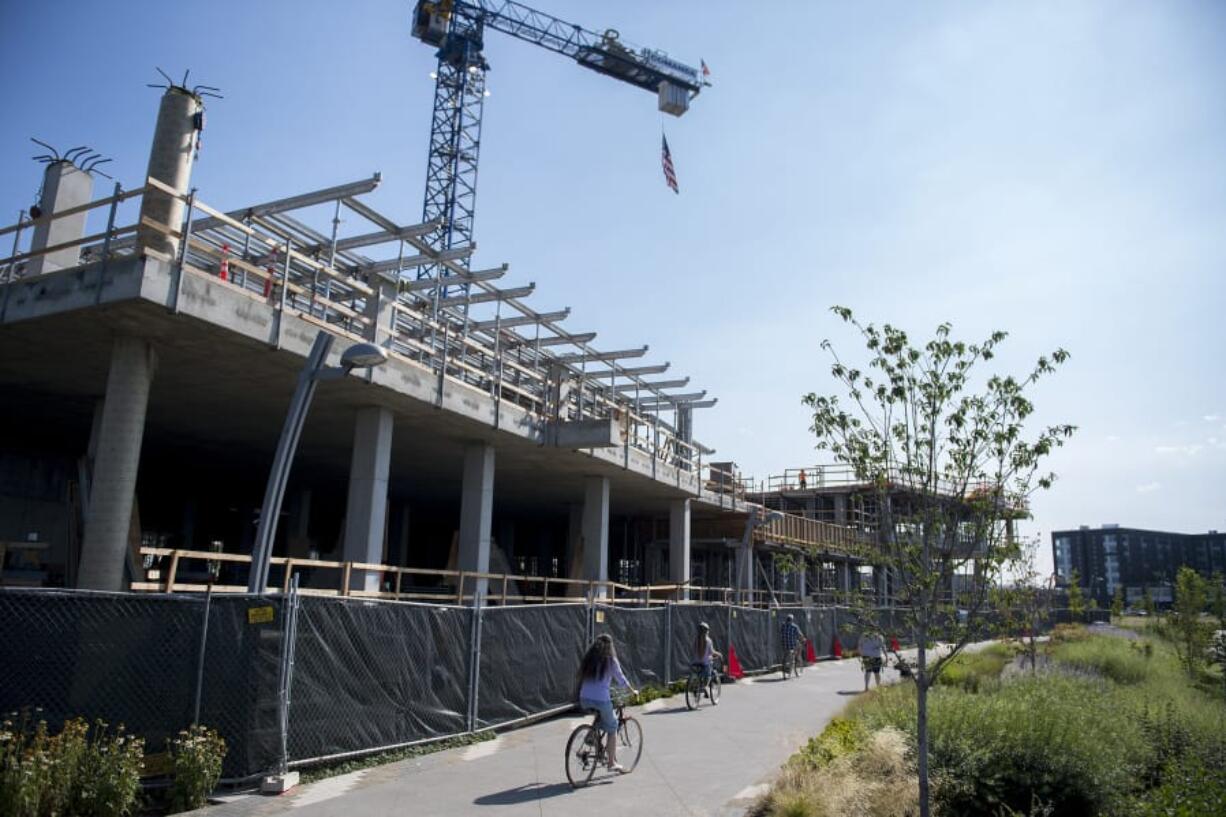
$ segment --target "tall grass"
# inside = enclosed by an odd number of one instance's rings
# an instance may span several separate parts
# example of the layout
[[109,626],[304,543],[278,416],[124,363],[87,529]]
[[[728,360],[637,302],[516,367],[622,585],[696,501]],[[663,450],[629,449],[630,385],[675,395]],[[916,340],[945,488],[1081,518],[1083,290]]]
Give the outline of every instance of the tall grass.
[[[936,805],[944,817],[1035,813],[1036,803],[1053,815],[1198,815],[1216,812],[1164,809],[1170,804],[1218,802],[1218,786],[1191,793],[1188,780],[1226,780],[1226,702],[1189,684],[1168,644],[1086,634],[1085,630],[1064,632],[1051,651],[1055,671],[996,680],[1009,654],[1002,648],[964,656],[953,663],[951,678],[929,692],[930,763],[936,782]],[[915,731],[915,689],[908,684],[884,688],[854,701],[828,730],[798,754],[787,770],[790,792],[810,791],[818,778],[831,785],[833,770],[855,770],[858,755],[882,732],[905,735],[913,746]],[[819,801],[798,796],[770,802],[793,809],[760,812],[771,815],[852,815],[866,812],[832,810],[833,801],[821,800],[823,810],[802,810],[798,804]],[[1072,674],[1059,671],[1062,665],[1077,670]]]
[[1101,675],[1120,684],[1138,684],[1155,673],[1151,658],[1147,658],[1143,648],[1136,648],[1133,642],[1118,638],[1093,638],[1062,643],[1055,647],[1052,657],[1061,664]]
[[970,652],[962,652],[947,664],[938,678],[938,684],[948,686],[958,687],[970,692],[978,692],[981,686],[999,678],[1004,669],[1013,659],[1015,654],[1011,647],[1005,644],[995,643],[983,649]]

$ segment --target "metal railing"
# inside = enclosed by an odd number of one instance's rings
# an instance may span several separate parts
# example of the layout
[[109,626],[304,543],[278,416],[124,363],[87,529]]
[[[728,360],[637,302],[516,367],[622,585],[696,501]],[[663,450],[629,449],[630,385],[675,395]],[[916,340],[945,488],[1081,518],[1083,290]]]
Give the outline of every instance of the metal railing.
[[[782,473],[769,475],[756,489],[748,492],[759,497],[768,493],[819,491],[826,489],[855,488],[873,488],[872,480],[861,478],[852,466],[844,464],[832,464],[785,468]],[[940,476],[934,486],[937,493],[946,496],[960,496],[968,500],[991,495],[995,488],[991,482],[963,482]],[[915,479],[908,476],[899,468],[890,468],[885,487],[891,490],[908,490],[916,483]],[[1026,503],[1010,497],[1009,502],[1012,507],[1024,509]]]
[[[73,208],[0,228],[0,238],[13,233],[12,253],[0,261],[0,285],[21,281],[30,259],[79,246],[81,263],[100,263],[99,292],[107,263],[142,252],[171,264],[176,281],[171,304],[176,310],[184,276],[198,276],[269,306],[278,314],[288,312],[342,337],[379,343],[395,358],[428,368],[437,379],[440,398],[444,382],[460,384],[527,411],[544,423],[610,418],[620,426],[623,455],[628,467],[632,451],[648,457],[653,478],[698,484],[696,495],[715,490],[733,504],[744,496],[744,490],[717,491],[703,478],[703,445],[681,437],[659,414],[668,404],[643,405],[636,390],[633,399],[622,392],[631,378],[615,374],[609,379],[592,377],[584,365],[549,351],[554,346],[571,344],[585,354],[595,354],[581,337],[568,335],[551,320],[524,307],[517,298],[478,291],[457,299],[439,296],[447,283],[437,283],[431,296],[425,287],[394,282],[375,271],[383,262],[341,263],[356,256],[339,247],[380,243],[365,235],[348,244],[334,234],[330,240],[285,215],[249,215],[239,219],[208,206],[193,191],[184,195],[150,176],[143,187],[124,192],[117,183],[113,195]],[[396,271],[416,263],[446,264],[446,255],[426,246],[412,227],[399,227],[349,196],[337,199],[380,228],[383,241],[400,243]],[[21,250],[29,228],[77,213],[106,208],[107,230],[51,247]],[[186,205],[184,221],[178,225],[165,225],[145,216],[136,224],[116,226],[120,206],[151,191],[178,199]],[[503,327],[502,304],[538,321],[534,341]],[[174,258],[140,244],[137,233],[168,235],[180,247]],[[476,304],[496,300],[499,312],[493,321],[475,321],[469,312]],[[6,287],[0,314],[3,322],[11,290]],[[541,339],[540,326],[562,336]],[[422,254],[406,259],[405,246]],[[520,325],[524,320],[506,320],[507,326]]]

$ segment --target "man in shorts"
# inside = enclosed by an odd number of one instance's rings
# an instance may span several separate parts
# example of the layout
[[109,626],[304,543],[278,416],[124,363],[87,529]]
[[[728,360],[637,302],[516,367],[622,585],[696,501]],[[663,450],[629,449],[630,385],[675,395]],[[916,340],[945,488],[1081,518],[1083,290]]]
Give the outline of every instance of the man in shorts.
[[866,633],[862,636],[859,646],[862,668],[864,672],[864,687],[867,692],[869,688],[870,676],[875,676],[876,686],[880,687],[881,679],[881,673],[885,648],[883,636],[875,630]]

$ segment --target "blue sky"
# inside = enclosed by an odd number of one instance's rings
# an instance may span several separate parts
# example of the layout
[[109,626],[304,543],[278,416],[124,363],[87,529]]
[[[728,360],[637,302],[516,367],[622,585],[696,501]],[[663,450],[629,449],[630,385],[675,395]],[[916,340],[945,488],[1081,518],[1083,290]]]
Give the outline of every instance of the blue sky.
[[[954,3],[774,3],[537,0],[557,16],[712,66],[714,84],[680,120],[658,114],[652,96],[497,33],[486,37],[490,71],[477,212],[478,267],[510,262],[509,283],[537,281],[537,308],[573,307],[572,330],[598,330],[603,349],[650,343],[652,355],[721,399],[695,423],[697,437],[757,476],[816,461],[801,394],[831,389],[823,337],[854,357],[856,342],[827,310],[836,302],[924,337],[943,320],[969,339],[999,328],[1012,332],[998,368],[1019,372],[1037,355],[1061,345],[1073,353],[1068,366],[1034,393],[1042,421],[1076,423],[1082,431],[1051,463],[1062,479],[1035,503],[1030,533],[1104,522],[1188,531],[1226,528],[1226,386],[1224,371],[1226,282],[1226,6],[1216,2]],[[385,183],[367,200],[405,223],[420,215],[432,89],[432,51],[408,36],[408,2],[3,3],[0,10],[0,221],[10,224],[38,190],[29,135],[63,146],[87,143],[115,159],[110,171],[130,187],[140,183],[157,104],[155,65],[223,89],[226,100],[212,102],[195,182],[208,203],[227,208],[360,178],[380,169]],[[667,129],[683,193],[676,197],[663,185],[658,158],[661,121]]]

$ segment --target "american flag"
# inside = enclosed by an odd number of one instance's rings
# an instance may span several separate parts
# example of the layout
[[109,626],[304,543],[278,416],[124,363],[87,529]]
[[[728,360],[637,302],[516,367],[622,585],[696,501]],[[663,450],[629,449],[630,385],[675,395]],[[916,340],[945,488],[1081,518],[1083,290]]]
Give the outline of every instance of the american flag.
[[676,193],[679,194],[679,187],[675,171],[666,137],[662,133],[662,166],[667,185]]
[[711,73],[709,68],[705,62],[705,60],[700,60],[701,66],[701,72],[704,79],[710,77]]

